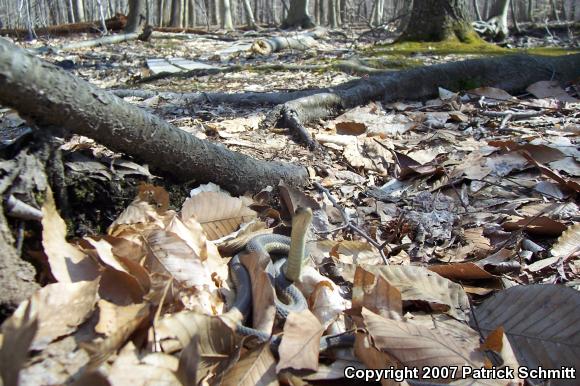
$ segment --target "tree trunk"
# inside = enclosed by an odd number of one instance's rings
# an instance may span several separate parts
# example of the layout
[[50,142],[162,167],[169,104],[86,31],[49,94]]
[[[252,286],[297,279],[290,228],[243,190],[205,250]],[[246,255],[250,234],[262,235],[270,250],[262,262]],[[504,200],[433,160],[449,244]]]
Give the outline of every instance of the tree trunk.
[[201,140],[132,105],[113,95],[65,72],[60,68],[42,61],[4,39],[0,38],[0,103],[14,108],[32,124],[42,129],[48,129],[57,135],[80,134],[91,138],[115,151],[126,153],[151,166],[153,170],[171,175],[181,181],[215,182],[233,193],[240,194],[249,191],[257,191],[269,185],[277,185],[281,179],[290,185],[301,186],[307,182],[308,174],[305,168],[284,163],[259,161],[247,156],[227,150],[224,146]]
[[509,35],[508,22],[508,13],[510,4],[510,0],[500,0],[497,4],[497,8],[494,9],[494,16],[490,18],[487,22],[490,30],[488,34],[497,41],[503,41]]
[[183,27],[182,22],[182,0],[172,0],[171,13],[170,26],[172,27],[176,27],[180,28]]
[[315,25],[308,11],[309,0],[290,0],[290,5],[286,19],[283,21],[282,26],[284,28],[313,28]]
[[250,28],[255,29],[257,29],[257,25],[254,16],[251,6],[250,1],[248,0],[243,0],[243,4],[246,17],[246,22]]
[[528,0],[528,6],[527,11],[528,17],[528,21],[533,22],[534,20],[534,0]]
[[457,40],[461,42],[469,43],[480,39],[471,26],[467,10],[466,0],[414,0],[413,5],[412,14],[409,22],[399,41],[434,41]]
[[76,22],[80,22],[84,20],[84,11],[83,0],[72,0],[73,9],[74,17],[76,21]]
[[221,22],[222,22],[221,26],[223,29],[232,31],[234,28],[232,18],[232,14],[230,0],[220,0],[221,2]]
[[473,0],[473,5],[477,21],[481,21],[483,20],[480,13],[478,5],[477,0]]
[[127,18],[127,24],[125,28],[125,33],[135,33],[140,31],[146,24],[145,0],[129,0],[129,14]]
[[337,13],[336,6],[337,0],[328,0],[329,23],[329,24],[331,28],[337,28],[338,26]]
[[371,24],[373,27],[377,27],[381,25],[382,24],[383,16],[384,4],[384,0],[375,0],[374,3],[372,15],[372,20]]

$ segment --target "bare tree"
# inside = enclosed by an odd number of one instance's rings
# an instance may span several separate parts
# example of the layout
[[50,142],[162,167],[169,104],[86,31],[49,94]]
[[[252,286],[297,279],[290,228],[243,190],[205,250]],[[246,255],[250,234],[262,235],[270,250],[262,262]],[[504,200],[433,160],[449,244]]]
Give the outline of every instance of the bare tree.
[[221,2],[221,26],[223,29],[230,30],[234,30],[233,22],[232,20],[232,16],[231,5],[230,0],[220,0]]
[[467,10],[467,4],[466,0],[414,0],[411,19],[399,40],[404,41],[440,41],[452,39],[456,39],[462,42],[471,42],[478,38],[476,33],[471,26]]
[[307,28],[311,28],[315,26],[315,24],[312,19],[310,15],[308,10],[309,6],[309,0],[290,0],[290,5],[286,19],[282,23],[283,28],[298,27]]

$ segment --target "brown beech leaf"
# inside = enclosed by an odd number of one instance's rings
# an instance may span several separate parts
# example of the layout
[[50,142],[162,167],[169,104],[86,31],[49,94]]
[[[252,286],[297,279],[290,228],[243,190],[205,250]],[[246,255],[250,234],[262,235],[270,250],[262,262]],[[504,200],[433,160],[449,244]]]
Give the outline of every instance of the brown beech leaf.
[[196,335],[199,340],[199,351],[200,359],[197,370],[197,380],[193,383],[197,384],[201,379],[205,379],[209,374],[215,374],[212,383],[218,384],[225,373],[239,359],[240,340],[233,331],[219,317],[204,315],[190,311],[168,315],[160,320],[157,327],[157,335],[159,340],[177,337],[182,348],[187,347]]
[[[378,349],[373,345],[371,336],[362,332],[357,332],[355,338],[354,351],[357,358],[361,360],[368,369],[383,369],[398,368],[400,365],[398,360],[387,353]],[[393,379],[381,378],[380,381],[382,386],[389,386],[400,385],[400,383]]]
[[359,313],[363,307],[367,308],[377,314],[387,318],[398,319],[402,319],[402,301],[400,291],[395,287],[389,284],[382,275],[376,275],[363,269],[360,265],[356,270],[353,284],[352,305],[353,310]]
[[48,187],[46,196],[46,200],[42,208],[43,215],[42,222],[43,229],[42,234],[42,243],[53,275],[57,281],[64,283],[70,283],[89,280],[93,280],[98,276],[97,264],[77,248],[66,241],[66,226],[64,221],[60,216],[56,208],[52,192]]
[[276,293],[262,264],[259,255],[255,253],[249,253],[241,256],[240,260],[249,273],[252,287],[252,312],[253,327],[267,334],[271,334],[276,315],[275,300]]
[[453,280],[475,280],[494,279],[498,278],[474,263],[455,263],[453,264],[448,264],[432,265],[428,267],[431,271],[435,272],[444,277]]
[[32,313],[31,304],[27,301],[25,306],[19,307],[10,318],[5,321],[0,327],[0,378],[4,386],[17,386],[19,383],[19,373],[27,358],[30,346],[38,330],[38,319]]
[[[435,329],[430,330],[415,325],[411,322],[398,321],[386,319],[363,308],[362,315],[375,347],[397,359],[403,366],[421,369],[426,366],[456,366],[460,369],[465,366],[476,368],[484,367],[483,357],[477,349],[479,344],[477,339],[467,342],[454,339],[450,336],[442,333]],[[462,374],[459,370],[456,379]]]
[[252,201],[246,197],[231,197],[228,193],[207,191],[201,192],[186,200],[182,207],[181,216],[182,220],[186,221],[193,216],[202,226],[209,240],[215,240],[225,236],[237,230],[242,223],[248,222],[256,217],[256,213],[248,207]]
[[560,222],[545,216],[539,216],[541,217],[523,218],[517,221],[509,221],[502,224],[503,229],[509,231],[514,231],[523,229],[527,232],[534,234],[534,235],[555,237],[559,236],[566,230],[566,226]]
[[226,386],[254,386],[278,385],[275,366],[276,362],[268,344],[270,343],[265,343],[242,355],[238,363],[233,366],[225,375],[222,384]]
[[133,320],[143,313],[147,305],[143,303],[139,304],[134,304],[126,306],[119,306],[102,299],[98,301],[99,313],[99,321],[95,327],[95,331],[106,336],[109,336],[121,329],[128,323]]
[[320,339],[324,331],[323,327],[315,316],[309,310],[305,310],[298,313],[290,313],[284,326],[284,334],[279,349],[280,359],[276,367],[277,372],[290,368],[297,370],[311,370],[316,371],[318,367],[318,359],[320,344]]
[[137,349],[130,341],[121,351],[115,360],[107,377],[111,384],[116,385],[146,386],[153,384],[172,386],[182,386],[175,373],[177,369],[177,362],[175,358],[169,359],[164,361],[156,360],[152,360],[152,358],[163,356],[169,357],[167,354],[155,353],[155,355],[150,354],[140,359]]
[[569,227],[565,230],[552,247],[551,254],[556,257],[567,257],[572,255],[579,250],[580,246],[580,223],[575,223]]
[[398,289],[401,293],[403,302],[412,302],[425,305],[434,312],[444,312],[461,320],[465,320],[467,311],[469,310],[469,304],[467,296],[461,286],[431,271],[424,267],[410,266],[382,266],[374,268],[366,265],[365,268],[372,272],[380,272],[390,284]]
[[[99,284],[98,280],[84,281],[73,283],[57,283],[49,284],[39,290],[28,300],[21,303],[18,309],[30,307],[33,316],[38,319],[38,330],[31,345],[32,349],[39,350],[44,348],[50,343],[56,339],[74,332],[78,326],[89,318],[98,299],[97,293]],[[21,310],[14,315],[21,315]]]
[[[478,328],[486,335],[501,326],[505,331],[519,364],[535,370],[540,366],[544,368],[558,368],[562,366],[580,368],[580,334],[578,320],[580,320],[580,294],[573,289],[558,285],[528,285],[512,287],[497,293],[476,308],[472,326],[476,319]],[[552,384],[556,385],[573,384],[562,380],[552,380]]]

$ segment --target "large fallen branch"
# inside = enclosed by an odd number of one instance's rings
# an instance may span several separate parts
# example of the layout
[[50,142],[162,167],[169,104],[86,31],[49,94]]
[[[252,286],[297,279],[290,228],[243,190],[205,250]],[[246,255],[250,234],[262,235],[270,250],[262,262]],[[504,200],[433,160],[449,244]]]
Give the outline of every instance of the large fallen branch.
[[32,124],[60,135],[75,133],[92,138],[115,151],[124,152],[151,166],[154,171],[172,175],[182,181],[214,182],[235,193],[258,190],[268,185],[276,185],[281,179],[294,186],[304,185],[308,176],[305,168],[285,163],[260,161],[244,155],[230,151],[224,147],[195,137],[99,88],[71,75],[57,67],[42,61],[0,37],[0,103],[13,107]]
[[[93,21],[91,22],[85,22],[66,24],[61,24],[52,26],[37,28],[33,31],[38,35],[43,35],[60,36],[73,34],[101,32],[101,21]],[[104,20],[108,31],[119,31],[125,28],[127,22],[127,18],[125,15],[117,13],[114,17]],[[27,36],[29,32],[28,29],[0,29],[0,35],[19,37],[23,37]]]
[[327,33],[326,29],[318,28],[311,31],[292,36],[276,36],[265,39],[258,39],[252,46],[252,51],[261,55],[271,55],[272,53],[281,51],[287,49],[292,49],[302,51],[311,48],[316,44],[315,40],[324,37]]
[[306,123],[336,115],[339,111],[366,103],[372,100],[381,100],[386,102],[404,99],[416,100],[436,96],[440,87],[456,91],[474,87],[493,86],[512,92],[521,91],[534,82],[552,79],[562,81],[574,80],[580,76],[580,54],[551,57],[520,55],[461,61],[372,76],[353,82],[348,82],[332,89],[285,102],[274,110],[265,122],[269,125],[277,124],[292,129],[311,147],[316,145],[304,127]]

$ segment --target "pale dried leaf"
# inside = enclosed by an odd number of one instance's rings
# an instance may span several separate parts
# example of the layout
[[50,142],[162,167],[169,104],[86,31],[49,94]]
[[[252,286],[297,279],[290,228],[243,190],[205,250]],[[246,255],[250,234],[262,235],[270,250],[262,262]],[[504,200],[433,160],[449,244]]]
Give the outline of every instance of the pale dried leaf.
[[202,192],[184,201],[180,217],[185,221],[193,216],[202,226],[209,240],[215,240],[227,235],[238,229],[241,224],[248,222],[256,217],[256,213],[247,206],[252,202],[244,197],[239,198],[229,196],[229,194],[218,192]]
[[569,227],[563,232],[556,242],[552,247],[551,254],[558,257],[567,257],[578,251],[580,247],[580,223],[575,223]]
[[198,364],[196,384],[210,374],[215,374],[216,378],[214,382],[219,383],[219,379],[224,375],[225,371],[233,365],[237,360],[239,356],[239,340],[231,329],[219,318],[200,314],[192,312],[182,312],[169,315],[160,320],[157,337],[161,339],[172,337],[177,337],[183,349],[189,345],[194,336],[198,336],[199,340],[199,349],[200,361]]
[[43,215],[42,222],[42,243],[53,275],[57,281],[64,283],[70,283],[90,280],[94,280],[98,274],[97,265],[76,247],[70,244],[66,240],[66,226],[64,221],[60,216],[56,208],[51,189],[47,189],[46,200],[42,208]]
[[425,366],[456,366],[460,369],[465,366],[479,368],[483,367],[483,357],[477,350],[479,343],[477,339],[469,342],[459,341],[446,334],[442,334],[438,329],[428,330],[417,326],[410,322],[397,321],[383,318],[363,308],[362,313],[365,324],[376,348],[394,357],[404,366],[421,369]]
[[555,81],[540,81],[528,86],[526,90],[538,98],[553,98],[558,100],[562,102],[566,102],[575,103],[580,102],[579,100],[571,96],[560,86],[559,82]]
[[95,331],[106,336],[109,336],[116,332],[131,321],[137,319],[144,311],[147,305],[143,303],[139,304],[134,304],[126,306],[120,306],[102,299],[98,301],[99,313],[99,321],[95,327]]
[[99,286],[99,280],[93,281],[84,281],[73,283],[57,283],[49,284],[39,290],[28,300],[20,304],[19,308],[27,308],[30,301],[30,306],[39,322],[38,329],[31,346],[33,349],[40,350],[56,339],[74,332],[79,325],[89,318],[98,299],[97,291]]
[[240,358],[240,361],[234,366],[228,372],[224,377],[223,382],[225,386],[232,386],[236,385],[245,386],[254,386],[279,385],[276,374],[275,360],[268,343],[265,343],[248,352]]
[[298,313],[293,312],[289,314],[284,327],[284,334],[279,349],[280,360],[276,366],[276,371],[279,372],[284,369],[291,368],[297,370],[311,370],[316,371],[318,367],[318,359],[320,344],[320,339],[324,331],[324,327],[320,323],[316,317],[307,309]]
[[19,383],[19,373],[28,356],[29,349],[39,326],[38,319],[34,316],[31,303],[27,301],[25,305],[18,308],[9,319],[4,322],[0,328],[0,377],[1,383],[5,386],[17,386]]
[[402,301],[400,291],[395,287],[389,284],[382,275],[376,275],[363,269],[360,265],[355,272],[352,297],[352,308],[360,312],[364,306],[377,314],[387,318],[398,319],[402,319]]
[[466,314],[469,310],[469,304],[467,296],[461,286],[437,274],[430,271],[426,267],[410,266],[385,266],[375,267],[365,266],[364,268],[372,272],[380,272],[391,285],[396,287],[401,293],[403,302],[408,301],[423,302],[427,305],[435,312],[444,312],[461,320],[465,320]]
[[143,386],[154,385],[181,386],[181,383],[172,369],[146,363],[145,358],[140,361],[137,355],[137,351],[132,343],[130,343],[122,349],[114,363],[107,378],[114,385],[120,385]]

